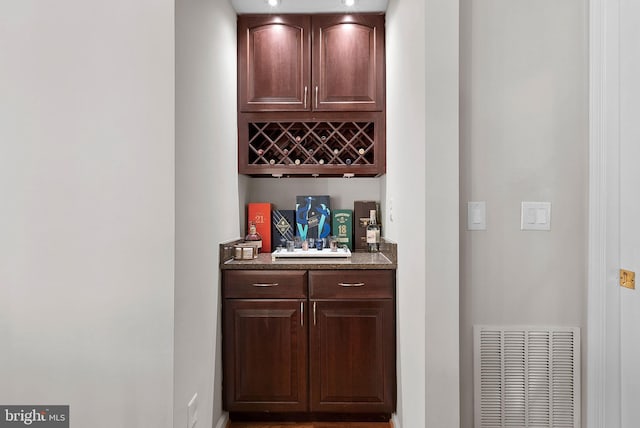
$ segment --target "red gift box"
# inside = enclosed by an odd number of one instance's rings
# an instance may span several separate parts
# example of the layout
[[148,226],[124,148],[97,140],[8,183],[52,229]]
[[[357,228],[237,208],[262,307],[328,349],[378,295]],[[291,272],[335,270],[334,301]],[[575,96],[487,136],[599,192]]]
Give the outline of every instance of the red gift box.
[[256,230],[262,239],[262,247],[263,251],[267,252],[271,250],[271,203],[249,203],[247,206],[247,234],[248,232],[250,223],[254,222],[256,226]]

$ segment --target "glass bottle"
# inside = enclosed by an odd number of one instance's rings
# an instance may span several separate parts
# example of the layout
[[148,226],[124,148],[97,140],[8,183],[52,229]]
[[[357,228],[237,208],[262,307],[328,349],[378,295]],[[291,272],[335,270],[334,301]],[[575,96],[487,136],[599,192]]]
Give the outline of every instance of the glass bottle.
[[257,248],[257,252],[260,252],[262,245],[262,240],[261,236],[257,231],[256,227],[255,222],[251,221],[249,224],[249,230],[246,236],[245,237],[245,242],[249,242],[254,244]]
[[376,216],[376,210],[370,210],[370,217],[366,232],[366,239],[368,246],[369,252],[379,252],[380,236],[380,227],[377,223]]

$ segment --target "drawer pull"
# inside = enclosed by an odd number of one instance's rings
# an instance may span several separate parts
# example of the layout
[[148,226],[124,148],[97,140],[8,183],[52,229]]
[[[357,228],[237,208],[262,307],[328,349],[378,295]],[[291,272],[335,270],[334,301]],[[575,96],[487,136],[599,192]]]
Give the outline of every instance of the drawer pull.
[[365,286],[365,283],[361,282],[357,283],[347,283],[341,282],[337,284],[343,287],[360,287]]
[[277,286],[280,284],[276,283],[253,283],[252,285],[255,287],[272,287]]
[[304,327],[304,302],[300,302],[300,311],[301,313],[300,317],[301,327]]

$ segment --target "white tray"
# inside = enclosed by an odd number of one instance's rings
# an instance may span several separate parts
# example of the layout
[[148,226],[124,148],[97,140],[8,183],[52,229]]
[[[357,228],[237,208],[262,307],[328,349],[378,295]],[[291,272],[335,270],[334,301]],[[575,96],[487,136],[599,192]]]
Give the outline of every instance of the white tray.
[[273,257],[278,258],[338,258],[351,257],[351,251],[347,248],[344,249],[340,248],[336,251],[332,252],[329,248],[324,248],[323,250],[311,249],[304,251],[301,249],[297,248],[292,252],[285,250],[287,249],[282,249],[278,251],[274,251],[272,254]]

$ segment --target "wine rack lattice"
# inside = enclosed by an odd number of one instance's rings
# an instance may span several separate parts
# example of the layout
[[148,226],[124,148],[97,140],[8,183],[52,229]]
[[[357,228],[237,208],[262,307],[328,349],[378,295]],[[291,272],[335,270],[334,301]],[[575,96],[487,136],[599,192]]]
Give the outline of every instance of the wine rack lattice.
[[373,165],[375,160],[375,122],[335,122],[248,122],[248,164],[253,165]]

